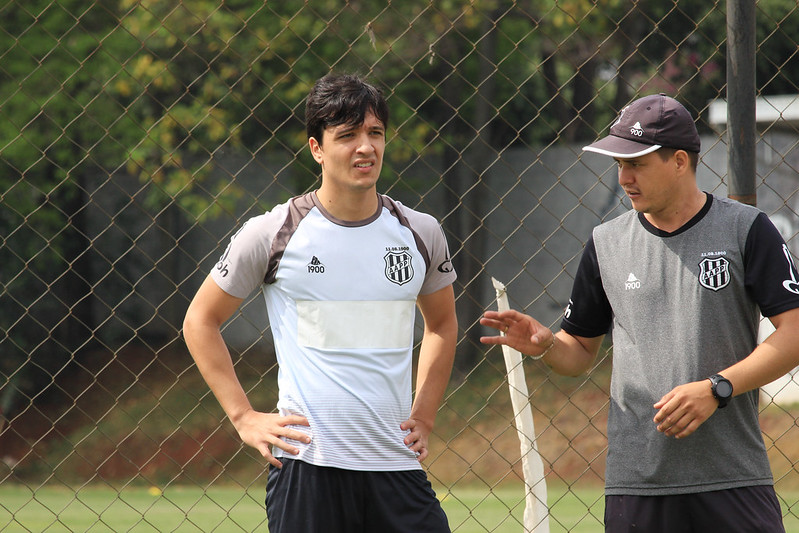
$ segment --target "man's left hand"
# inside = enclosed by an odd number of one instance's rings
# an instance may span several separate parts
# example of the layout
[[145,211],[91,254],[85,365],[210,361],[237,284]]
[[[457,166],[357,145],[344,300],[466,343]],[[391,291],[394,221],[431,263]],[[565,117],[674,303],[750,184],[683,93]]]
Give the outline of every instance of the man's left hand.
[[653,407],[658,410],[653,420],[657,425],[657,430],[668,436],[679,439],[690,435],[715,412],[718,407],[718,401],[712,394],[710,381],[706,379],[701,381],[693,382],[678,386],[662,397]]

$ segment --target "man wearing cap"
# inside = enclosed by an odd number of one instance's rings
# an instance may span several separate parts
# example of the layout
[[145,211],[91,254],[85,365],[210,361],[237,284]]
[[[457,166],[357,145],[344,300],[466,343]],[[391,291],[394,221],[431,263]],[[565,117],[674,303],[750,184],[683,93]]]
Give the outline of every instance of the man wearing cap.
[[[585,247],[559,332],[555,334],[534,319],[516,311],[486,312],[480,323],[505,333],[480,339],[487,344],[506,344],[542,360],[560,374],[579,375],[592,367],[606,333],[613,333],[613,362],[608,430],[605,526],[608,532],[742,531],[783,532],[781,512],[758,419],[758,389],[799,365],[799,275],[786,243],[765,214],[756,208],[700,191],[695,180],[700,141],[692,116],[678,101],[661,94],[637,99],[623,109],[607,136],[583,149],[609,156],[618,162],[618,179],[634,209],[595,228]],[[760,312],[777,328],[761,345],[756,344]]]

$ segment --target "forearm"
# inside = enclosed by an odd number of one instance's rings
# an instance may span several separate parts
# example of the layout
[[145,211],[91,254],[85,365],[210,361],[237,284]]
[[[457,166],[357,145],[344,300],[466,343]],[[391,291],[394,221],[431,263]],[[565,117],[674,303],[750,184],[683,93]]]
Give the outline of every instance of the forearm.
[[186,332],[186,343],[200,373],[228,417],[233,423],[244,412],[252,408],[235,373],[230,354],[221,336],[217,339],[214,335],[202,334],[196,335]]
[[235,373],[230,354],[221,333],[220,327],[229,318],[240,303],[239,299],[228,296],[207,278],[188,308],[183,325],[183,333],[185,341],[199,371],[227,415],[234,424],[241,414],[252,408]]
[[440,406],[449,381],[454,360],[457,330],[456,324],[446,332],[426,332],[422,342],[419,357],[416,382],[416,392],[410,417],[423,422],[432,430],[437,412]]
[[729,368],[720,370],[720,374],[732,382],[734,395],[742,394],[746,392],[763,386],[775,380],[789,372],[799,364],[799,308],[785,313],[779,317],[778,325],[775,331],[747,357]]
[[578,376],[588,371],[596,359],[603,337],[589,338],[575,337],[563,331],[560,331],[553,336],[553,344],[542,359],[553,371],[559,374],[569,376]]

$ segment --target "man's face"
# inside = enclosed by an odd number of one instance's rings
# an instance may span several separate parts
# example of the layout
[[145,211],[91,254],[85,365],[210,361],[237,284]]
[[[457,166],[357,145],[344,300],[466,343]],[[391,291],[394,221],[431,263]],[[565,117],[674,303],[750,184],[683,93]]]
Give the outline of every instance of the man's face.
[[631,202],[633,207],[636,211],[658,215],[669,208],[674,200],[674,196],[677,192],[676,184],[677,180],[676,164],[673,156],[664,161],[657,151],[640,157],[628,159],[616,159],[618,166],[618,180]]
[[323,133],[321,141],[311,137],[309,144],[313,157],[322,166],[322,178],[327,184],[348,189],[374,189],[381,170],[385,145],[385,127],[372,112],[367,112],[363,123],[354,125],[343,124],[326,128]]

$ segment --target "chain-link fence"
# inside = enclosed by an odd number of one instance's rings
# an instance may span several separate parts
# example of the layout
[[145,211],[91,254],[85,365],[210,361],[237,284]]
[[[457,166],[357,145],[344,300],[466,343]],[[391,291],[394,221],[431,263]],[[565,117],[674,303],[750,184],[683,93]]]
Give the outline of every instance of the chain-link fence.
[[[306,0],[261,1],[9,0],[0,6],[1,319],[0,378],[0,526],[10,531],[264,531],[265,462],[242,444],[193,366],[179,332],[187,303],[244,219],[317,185],[318,168],[304,147],[303,98],[314,81],[331,70],[364,74],[385,91],[393,116],[379,190],[441,219],[459,276],[456,289],[460,331],[455,371],[439,416],[426,467],[456,532],[520,531],[525,498],[519,450],[502,353],[479,344],[481,312],[496,305],[491,276],[507,284],[511,305],[556,328],[569,293],[576,263],[592,227],[628,208],[609,159],[581,154],[580,147],[603,134],[619,109],[637,95],[663,91],[680,99],[697,118],[704,146],[698,177],[703,189],[727,195],[727,16],[724,2],[660,2],[613,0],[444,1]],[[587,377],[564,379],[532,360],[524,363],[549,493],[552,531],[601,531],[610,346]],[[797,256],[799,105],[799,11],[794,0],[760,0],[756,6],[757,204],[771,216]],[[799,532],[795,383],[789,377],[763,391],[761,421],[787,526]],[[225,329],[239,375],[254,403],[265,411],[275,408],[277,371],[262,299],[254,295]]]

